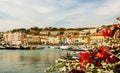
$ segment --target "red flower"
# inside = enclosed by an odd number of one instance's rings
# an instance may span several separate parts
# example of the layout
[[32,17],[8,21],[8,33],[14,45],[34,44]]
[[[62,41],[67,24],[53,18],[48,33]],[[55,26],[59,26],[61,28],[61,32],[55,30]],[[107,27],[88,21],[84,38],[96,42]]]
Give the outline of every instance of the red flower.
[[111,58],[110,56],[110,62],[113,63],[117,61],[117,57],[116,56],[112,56]]
[[102,65],[101,62],[98,62],[97,65],[99,67]]
[[88,60],[89,63],[93,63],[93,60],[91,59]]
[[108,59],[110,55],[110,54],[105,51],[105,52],[100,53],[102,54],[104,59]]
[[81,52],[79,53],[81,57],[80,63],[84,63],[86,60],[90,60],[91,59],[90,55],[91,57],[91,53],[89,52]]
[[108,30],[107,28],[105,29],[103,29],[102,32],[101,32],[104,37],[112,37],[112,30]]
[[86,66],[85,65],[81,65],[80,68],[81,69],[82,69],[86,70]]
[[105,31],[103,29],[101,33],[104,37],[105,35]]
[[112,37],[112,30],[109,30],[108,33],[109,37]]
[[104,47],[100,47],[98,50],[100,51],[94,55],[97,56],[95,57],[107,59],[109,57],[109,53],[107,51],[106,53],[106,48]]
[[108,49],[109,52],[111,49],[111,47],[106,48]]
[[105,29],[104,32],[105,32],[105,36],[108,36],[108,29]]
[[98,52],[96,52],[95,56],[99,58],[103,58],[103,57],[105,53],[105,48],[104,47],[100,47],[98,50]]
[[108,29],[103,29],[102,31],[102,35],[105,37],[108,36]]
[[103,58],[103,55],[101,53],[98,53],[94,55],[99,58]]
[[101,50],[102,52],[105,51],[105,47],[101,47],[97,50]]

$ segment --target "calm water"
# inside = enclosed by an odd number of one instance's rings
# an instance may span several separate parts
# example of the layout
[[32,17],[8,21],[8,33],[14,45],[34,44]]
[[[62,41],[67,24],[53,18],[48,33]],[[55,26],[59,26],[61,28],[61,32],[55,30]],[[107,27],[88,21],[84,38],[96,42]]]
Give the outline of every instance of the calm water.
[[55,60],[63,53],[61,50],[55,49],[47,49],[47,48],[43,50],[0,50],[0,73],[45,73],[44,70],[46,67],[50,66],[55,64]]

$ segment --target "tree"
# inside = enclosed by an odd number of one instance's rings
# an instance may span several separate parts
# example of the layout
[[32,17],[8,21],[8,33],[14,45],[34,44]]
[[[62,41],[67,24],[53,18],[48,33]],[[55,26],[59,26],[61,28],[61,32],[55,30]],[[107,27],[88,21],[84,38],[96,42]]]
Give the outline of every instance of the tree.
[[35,26],[36,27],[32,27],[29,29],[34,30],[38,31],[39,29],[39,28]]
[[64,31],[60,31],[60,35],[63,35],[64,33]]
[[39,28],[39,31],[42,31],[43,29],[44,28]]
[[65,28],[59,28],[60,31],[65,31],[67,29]]
[[44,30],[49,30],[49,28],[45,27]]
[[30,34],[30,30],[28,28],[25,33]]
[[24,28],[20,28],[19,31],[22,32],[26,32],[26,29]]
[[55,31],[59,30],[57,29],[59,28],[54,27],[50,30]]
[[19,32],[19,29],[14,29],[10,31],[13,33],[18,32]]

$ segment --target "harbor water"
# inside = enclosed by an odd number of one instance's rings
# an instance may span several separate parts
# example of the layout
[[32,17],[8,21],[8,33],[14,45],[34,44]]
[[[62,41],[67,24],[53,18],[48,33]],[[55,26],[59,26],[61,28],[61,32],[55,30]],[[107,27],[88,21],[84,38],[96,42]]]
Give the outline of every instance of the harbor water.
[[44,48],[46,49],[38,50],[0,50],[0,73],[45,73],[44,71],[46,67],[50,66],[55,64],[55,60],[61,55],[63,54],[63,51],[58,49]]

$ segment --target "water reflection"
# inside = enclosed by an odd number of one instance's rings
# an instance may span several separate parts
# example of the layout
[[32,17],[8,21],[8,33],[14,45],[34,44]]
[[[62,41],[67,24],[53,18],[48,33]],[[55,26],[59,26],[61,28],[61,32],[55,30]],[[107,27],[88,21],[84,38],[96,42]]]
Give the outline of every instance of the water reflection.
[[60,56],[62,52],[60,50],[50,49],[45,49],[43,50],[0,50],[0,73],[44,73],[43,69],[44,71],[44,67],[45,68],[48,66],[53,65],[55,60]]

